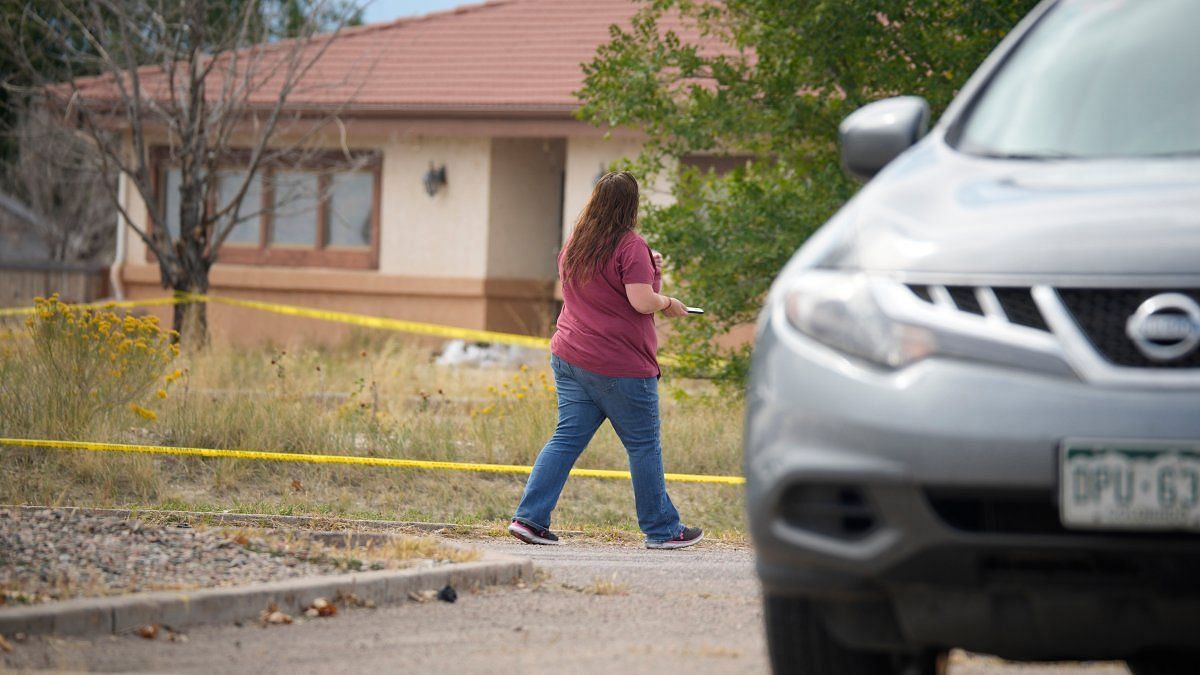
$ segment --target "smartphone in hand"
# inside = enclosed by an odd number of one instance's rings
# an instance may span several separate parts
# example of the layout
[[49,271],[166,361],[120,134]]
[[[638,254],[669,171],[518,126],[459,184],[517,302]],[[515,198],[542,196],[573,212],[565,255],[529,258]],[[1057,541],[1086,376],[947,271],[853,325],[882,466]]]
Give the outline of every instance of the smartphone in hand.
[[687,314],[704,314],[705,310],[701,308],[697,307],[686,307]]

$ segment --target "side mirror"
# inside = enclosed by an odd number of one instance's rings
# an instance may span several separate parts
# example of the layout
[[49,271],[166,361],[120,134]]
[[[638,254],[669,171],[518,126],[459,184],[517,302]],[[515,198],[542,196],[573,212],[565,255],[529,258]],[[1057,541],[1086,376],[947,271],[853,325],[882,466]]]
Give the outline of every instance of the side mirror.
[[913,96],[891,98],[871,103],[857,110],[844,119],[839,128],[842,163],[846,171],[861,180],[868,180],[904,151],[916,143],[927,132],[930,115],[929,105],[923,98]]

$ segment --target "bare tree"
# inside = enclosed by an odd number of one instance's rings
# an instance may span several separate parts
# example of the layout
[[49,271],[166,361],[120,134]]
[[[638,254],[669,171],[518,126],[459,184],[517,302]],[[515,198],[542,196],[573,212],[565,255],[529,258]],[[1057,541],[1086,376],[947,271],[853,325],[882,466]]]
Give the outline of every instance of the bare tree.
[[[330,25],[330,7],[353,8],[343,2],[328,4],[317,1],[308,7],[311,20],[292,27],[292,38],[272,41],[261,0],[44,0],[26,5],[18,21],[0,25],[0,43],[5,43],[45,107],[78,129],[96,146],[110,200],[158,260],[163,287],[185,293],[206,293],[209,288],[209,272],[224,241],[246,215],[241,206],[260,168],[293,162],[313,149],[313,137],[336,118],[337,109],[305,113],[288,104],[294,98],[304,99],[313,87],[343,86],[347,83],[306,85],[305,79],[338,35],[341,25],[336,19],[331,31],[317,32]],[[164,163],[178,168],[178,215],[174,229],[159,202],[157,167]],[[204,303],[176,304],[173,326],[203,342],[207,336],[207,317]],[[118,196],[117,177],[124,177],[149,206],[149,228],[137,227]],[[63,73],[43,73],[29,40],[52,40]],[[219,185],[218,172],[235,161],[240,170],[237,186]],[[164,158],[151,156],[161,147]]]
[[108,196],[111,190],[105,185],[96,146],[50,117],[44,110],[23,111],[13,131],[15,154],[0,174],[0,185],[7,199],[13,199],[22,209],[23,232],[33,236],[43,245],[50,259],[59,262],[92,262],[111,253],[117,211]]

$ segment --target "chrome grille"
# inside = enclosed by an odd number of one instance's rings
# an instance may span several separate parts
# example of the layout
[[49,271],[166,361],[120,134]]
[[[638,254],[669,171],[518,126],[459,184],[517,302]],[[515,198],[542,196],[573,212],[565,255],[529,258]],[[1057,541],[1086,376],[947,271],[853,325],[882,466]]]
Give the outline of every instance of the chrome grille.
[[[1080,348],[1089,348],[1106,364],[1124,368],[1153,369],[1200,369],[1200,348],[1181,357],[1166,361],[1149,359],[1126,334],[1126,323],[1142,304],[1152,297],[1167,293],[1183,294],[1200,304],[1200,289],[1126,288],[1053,288],[1051,295],[1042,299],[1053,303],[1056,314],[1060,305],[1068,319],[1066,331],[1081,335]],[[937,306],[1047,332],[1051,330],[1029,287],[1005,287],[950,285],[922,285],[908,284],[908,288],[919,298]]]
[[981,316],[985,315],[983,308],[976,293],[976,289],[968,286],[947,286],[946,289],[956,307],[961,311],[963,311]]
[[1043,331],[1050,331],[1032,296],[1029,287],[979,287],[956,285],[919,285],[909,284],[908,288],[920,298],[930,303],[989,318]]
[[1001,304],[1010,322],[1043,331],[1050,331],[1028,288],[1008,287],[996,287],[993,291]]
[[1075,289],[1059,288],[1057,292],[1065,308],[1094,349],[1110,363],[1119,366],[1138,368],[1165,368],[1169,369],[1200,368],[1200,348],[1182,357],[1167,361],[1155,361],[1146,357],[1126,334],[1126,323],[1142,304],[1151,297],[1165,293],[1181,293],[1200,303],[1200,289]]

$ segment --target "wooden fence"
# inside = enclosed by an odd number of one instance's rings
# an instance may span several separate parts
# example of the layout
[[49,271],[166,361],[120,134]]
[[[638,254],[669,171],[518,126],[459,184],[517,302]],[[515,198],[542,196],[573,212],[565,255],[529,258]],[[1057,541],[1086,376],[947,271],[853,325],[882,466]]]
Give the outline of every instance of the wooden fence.
[[56,292],[64,302],[89,302],[104,298],[109,292],[108,267],[103,265],[66,264],[51,262],[20,262],[2,261],[0,265],[0,307],[14,307],[30,305],[35,296],[47,296]]

